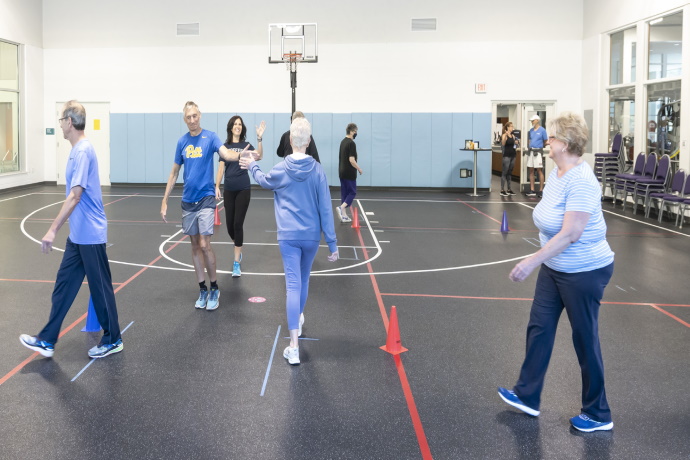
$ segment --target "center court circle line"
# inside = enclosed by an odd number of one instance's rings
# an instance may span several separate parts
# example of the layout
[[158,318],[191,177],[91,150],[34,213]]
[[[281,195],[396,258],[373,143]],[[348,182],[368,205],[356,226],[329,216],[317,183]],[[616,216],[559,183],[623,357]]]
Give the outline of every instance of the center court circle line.
[[[331,269],[311,272],[311,276],[368,276],[373,275],[414,274],[458,270],[508,263],[529,257],[533,253],[513,258],[476,264],[428,269],[409,270],[399,271],[351,273],[334,273],[364,265],[381,256],[382,249],[359,200],[357,200],[359,206],[362,211],[362,217],[375,243],[378,252],[372,258],[353,265]],[[145,267],[164,270],[194,272],[194,266],[181,262],[168,256],[163,249],[166,244],[170,243],[172,239],[181,233],[183,229],[179,231],[164,240],[159,247],[159,252],[163,257],[171,262],[189,268],[171,267],[133,263],[109,259],[110,263],[136,267]],[[27,215],[21,220],[20,228],[23,234],[30,240],[40,245],[43,244],[27,232],[25,224],[33,215],[43,210],[64,202],[63,200],[38,208]],[[265,273],[251,272],[245,272],[243,274],[261,276],[284,276],[284,272]],[[217,270],[217,273],[230,274],[232,271]],[[61,248],[53,246],[54,250],[64,252]]]

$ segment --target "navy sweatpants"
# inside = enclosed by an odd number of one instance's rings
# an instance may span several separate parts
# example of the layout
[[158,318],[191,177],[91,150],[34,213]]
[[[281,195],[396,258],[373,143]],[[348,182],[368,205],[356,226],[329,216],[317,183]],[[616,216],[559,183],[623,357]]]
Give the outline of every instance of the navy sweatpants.
[[558,321],[564,307],[572,328],[572,339],[581,369],[582,383],[582,412],[595,420],[602,422],[611,422],[611,414],[606,397],[604,382],[604,369],[598,333],[598,317],[600,304],[605,288],[613,273],[613,264],[593,271],[574,273],[562,273],[542,265],[539,273],[527,331],[526,353],[518,381],[514,388],[516,395],[528,406],[538,410],[546,372],[553,348]]
[[111,344],[120,339],[120,331],[111,274],[105,244],[83,245],[75,244],[68,238],[60,267],[57,274],[56,282],[52,296],[52,306],[48,323],[38,335],[40,339],[53,344],[57,342],[62,323],[80,289],[86,275],[95,311],[99,322],[104,332],[100,344]]

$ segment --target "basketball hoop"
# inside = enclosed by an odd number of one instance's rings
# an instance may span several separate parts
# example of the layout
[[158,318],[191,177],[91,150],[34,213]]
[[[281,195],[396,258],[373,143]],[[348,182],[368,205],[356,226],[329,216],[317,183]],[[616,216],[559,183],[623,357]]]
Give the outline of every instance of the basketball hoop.
[[298,62],[303,60],[303,53],[295,53],[289,52],[291,53],[283,53],[283,60],[286,64],[288,70],[292,72],[296,71],[296,69]]

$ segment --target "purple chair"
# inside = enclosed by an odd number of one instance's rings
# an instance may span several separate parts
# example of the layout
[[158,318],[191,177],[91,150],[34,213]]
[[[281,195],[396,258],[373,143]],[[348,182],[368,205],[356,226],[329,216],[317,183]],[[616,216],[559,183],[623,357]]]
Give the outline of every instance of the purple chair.
[[595,153],[594,173],[598,180],[602,185],[602,197],[604,197],[607,186],[611,188],[611,194],[615,195],[614,181],[615,175],[622,172],[625,163],[624,152],[621,151],[622,135],[618,132],[614,137],[611,147],[611,152],[607,153]]
[[671,183],[670,192],[654,192],[649,194],[649,205],[646,210],[646,217],[649,217],[650,211],[655,202],[657,203],[658,213],[658,221],[662,223],[663,214],[665,206],[669,207],[678,205],[683,199],[688,198],[688,193],[690,193],[690,182],[687,182],[687,174],[683,169],[679,169],[673,176]]
[[635,198],[636,188],[636,181],[641,179],[648,178],[653,178],[656,171],[657,165],[657,157],[655,153],[651,153],[647,155],[644,167],[643,172],[641,177],[637,177],[636,179],[627,181],[621,191],[622,193],[623,209],[624,211],[627,201],[628,194],[634,198]]
[[623,193],[628,182],[633,182],[637,179],[643,176],[643,174],[645,167],[645,162],[647,158],[646,154],[644,152],[640,152],[636,159],[632,173],[624,173],[616,174],[614,180],[614,188],[613,192],[614,198],[614,207],[619,190],[622,194]]
[[[680,228],[682,228],[684,222],[685,212],[688,207],[690,207],[690,199],[683,199],[679,204],[679,208],[678,212],[676,216],[676,225]],[[679,218],[680,220],[680,226],[679,223]]]
[[633,213],[636,213],[637,206],[639,198],[642,198],[644,210],[646,211],[649,201],[649,194],[655,192],[665,192],[668,188],[668,183],[670,179],[671,166],[669,154],[664,154],[659,161],[653,178],[643,177],[634,182],[635,190],[633,198],[634,200],[634,204]]

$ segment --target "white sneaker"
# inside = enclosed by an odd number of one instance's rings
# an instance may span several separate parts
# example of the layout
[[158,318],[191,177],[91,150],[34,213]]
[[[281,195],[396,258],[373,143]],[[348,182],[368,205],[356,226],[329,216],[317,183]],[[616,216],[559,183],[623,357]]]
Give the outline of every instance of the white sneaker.
[[298,332],[298,337],[302,336],[302,327],[305,321],[303,312],[301,315],[300,313]]
[[293,348],[289,346],[285,348],[283,355],[288,361],[289,364],[294,365],[298,365],[300,364],[299,353],[299,348],[297,347]]
[[339,218],[341,222],[345,222],[345,220],[343,219],[347,218],[347,217],[343,215],[342,209],[340,206],[336,206],[335,208]]

